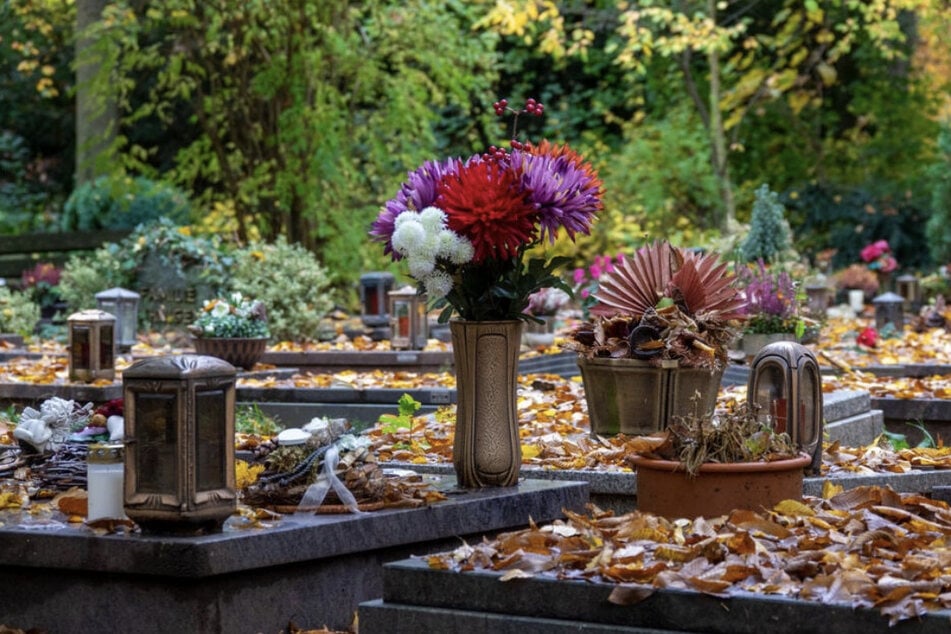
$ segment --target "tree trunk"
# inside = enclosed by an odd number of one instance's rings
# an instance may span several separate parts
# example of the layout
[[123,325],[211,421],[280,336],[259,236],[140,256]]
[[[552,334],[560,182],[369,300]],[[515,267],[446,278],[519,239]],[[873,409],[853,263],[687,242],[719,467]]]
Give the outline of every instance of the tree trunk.
[[118,110],[114,94],[104,92],[104,88],[112,84],[108,82],[95,82],[96,77],[105,70],[102,66],[105,62],[100,53],[95,50],[95,41],[88,35],[88,29],[100,20],[103,10],[108,4],[107,0],[76,0],[76,39],[75,50],[76,72],[76,159],[74,179],[77,185],[108,173],[110,152],[116,137],[118,122]]
[[[711,160],[715,175],[717,179],[723,205],[723,216],[720,227],[723,232],[728,235],[734,230],[736,222],[736,214],[735,203],[729,168],[726,139],[720,107],[721,92],[720,79],[720,53],[713,45],[708,50],[709,80],[709,100],[708,104],[709,118],[709,125],[708,132],[710,136],[711,148]],[[708,0],[708,10],[712,20],[716,21],[716,0]]]

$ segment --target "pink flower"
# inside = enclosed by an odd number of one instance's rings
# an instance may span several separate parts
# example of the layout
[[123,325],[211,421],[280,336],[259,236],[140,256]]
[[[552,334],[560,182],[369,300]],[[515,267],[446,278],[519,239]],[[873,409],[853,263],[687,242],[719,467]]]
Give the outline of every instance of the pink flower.
[[890,248],[888,242],[884,240],[879,240],[866,246],[862,249],[860,255],[863,261],[868,263],[878,259],[883,255],[890,252]]
[[585,270],[582,268],[576,268],[573,273],[573,279],[575,285],[579,285],[585,280],[586,274]]

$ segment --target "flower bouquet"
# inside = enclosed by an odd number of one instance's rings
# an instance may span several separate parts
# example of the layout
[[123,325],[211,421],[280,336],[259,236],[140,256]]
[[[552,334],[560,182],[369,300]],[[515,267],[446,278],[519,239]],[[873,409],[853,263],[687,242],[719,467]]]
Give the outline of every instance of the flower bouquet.
[[897,269],[898,265],[897,260],[893,257],[889,243],[885,240],[879,240],[865,246],[860,252],[860,256],[863,262],[873,271],[884,274],[890,273]]
[[[602,208],[601,183],[591,165],[569,147],[543,141],[537,145],[513,140],[511,151],[492,147],[487,153],[427,162],[408,175],[395,197],[386,203],[371,227],[370,236],[385,244],[384,250],[397,261],[405,261],[410,274],[437,307],[443,307],[439,322],[445,322],[455,313],[463,319],[477,321],[532,318],[526,311],[531,295],[542,288],[557,287],[570,293],[570,287],[553,272],[569,259],[533,257],[534,249],[546,241],[552,244],[561,230],[573,240],[577,234],[588,234],[597,212]],[[541,114],[540,104],[530,99],[518,114]],[[511,110],[504,99],[495,105],[498,115]]]
[[[568,293],[572,290],[554,271],[569,260],[558,256],[547,260],[536,252],[545,242],[552,243],[562,231],[572,240],[579,234],[588,234],[597,212],[602,208],[602,185],[591,165],[569,147],[543,141],[539,144],[517,141],[514,124],[510,151],[493,147],[483,154],[426,162],[410,174],[394,198],[386,202],[369,232],[395,260],[405,262],[411,275],[436,308],[443,308],[438,321],[450,321],[457,389],[457,412],[452,457],[460,487],[509,486],[517,483],[521,460],[516,403],[517,370],[523,321],[540,321],[528,312],[530,297],[541,289],[555,287]],[[496,114],[541,115],[545,106],[530,98],[520,111],[509,108],[506,99],[495,103]]]

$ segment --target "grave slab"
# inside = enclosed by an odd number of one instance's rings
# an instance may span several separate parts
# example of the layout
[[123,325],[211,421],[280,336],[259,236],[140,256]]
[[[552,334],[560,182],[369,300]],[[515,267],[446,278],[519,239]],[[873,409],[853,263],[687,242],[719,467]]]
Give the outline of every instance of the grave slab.
[[623,606],[613,604],[607,599],[616,586],[609,583],[551,579],[544,576],[500,582],[502,574],[482,571],[461,573],[430,569],[423,560],[411,559],[385,564],[382,599],[362,603],[359,610],[360,634],[398,634],[422,632],[481,631],[497,634],[524,634],[528,632],[582,632],[652,633],[703,632],[709,634],[826,634],[831,631],[840,634],[934,634],[947,632],[951,610],[944,610],[893,625],[877,611],[844,604],[823,603],[749,593],[741,593],[725,597],[678,589],[657,589],[639,604]]
[[0,586],[5,590],[0,607],[0,623],[16,628],[37,628],[50,634],[86,632],[127,632],[165,634],[169,632],[251,634],[285,631],[290,623],[306,628],[348,629],[359,603],[382,595],[382,563],[455,547],[463,540],[480,540],[481,536],[528,525],[529,519],[548,521],[562,516],[563,509],[582,511],[588,498],[586,484],[523,479],[516,487],[459,491],[452,477],[433,479],[450,499],[423,508],[385,510],[360,514],[286,516],[268,529],[239,529],[229,520],[223,533],[186,537],[139,534],[99,536],[84,527],[67,524],[61,514],[44,520],[25,512],[0,514]]
[[425,372],[439,372],[451,370],[453,364],[452,351],[424,350],[410,350],[402,351],[394,350],[366,351],[330,350],[328,351],[267,351],[261,358],[262,363],[283,367],[292,367],[309,372],[338,372],[344,370],[366,371],[379,370]]
[[[823,409],[828,437],[831,441],[839,440],[844,446],[862,446],[870,443],[881,434],[884,428],[881,411],[868,409],[870,402],[868,393],[860,391],[841,391],[824,395]],[[548,469],[523,465],[521,473],[526,477],[556,481],[581,481],[589,483],[591,501],[602,508],[621,514],[636,509],[637,474],[630,472],[588,469],[584,470]],[[886,474],[871,476],[836,476],[833,483],[849,488],[871,484],[887,484],[899,492],[929,492],[933,486],[951,485],[951,471],[933,471],[918,470],[905,474]],[[433,474],[451,474],[453,468],[447,464],[427,464],[387,463],[395,466]],[[808,476],[804,482],[804,495],[820,495],[825,478]]]

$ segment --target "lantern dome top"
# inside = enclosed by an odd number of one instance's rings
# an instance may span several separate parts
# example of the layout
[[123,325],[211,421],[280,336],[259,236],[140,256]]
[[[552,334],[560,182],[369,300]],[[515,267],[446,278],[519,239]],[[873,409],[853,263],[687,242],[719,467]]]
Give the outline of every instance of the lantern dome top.
[[234,366],[226,361],[215,357],[191,354],[144,358],[138,361],[126,369],[123,373],[123,378],[140,379],[164,379],[187,378],[220,377],[235,376],[237,372]]
[[758,366],[768,361],[784,362],[791,370],[801,367],[807,360],[818,366],[816,358],[810,349],[803,345],[793,341],[776,341],[761,348],[754,358],[751,364],[751,372]]
[[113,314],[97,309],[85,309],[71,314],[67,319],[68,322],[93,322],[110,321],[114,322],[116,318]]
[[133,291],[119,287],[115,287],[101,291],[95,294],[96,299],[110,298],[129,299],[137,299],[141,296]]

